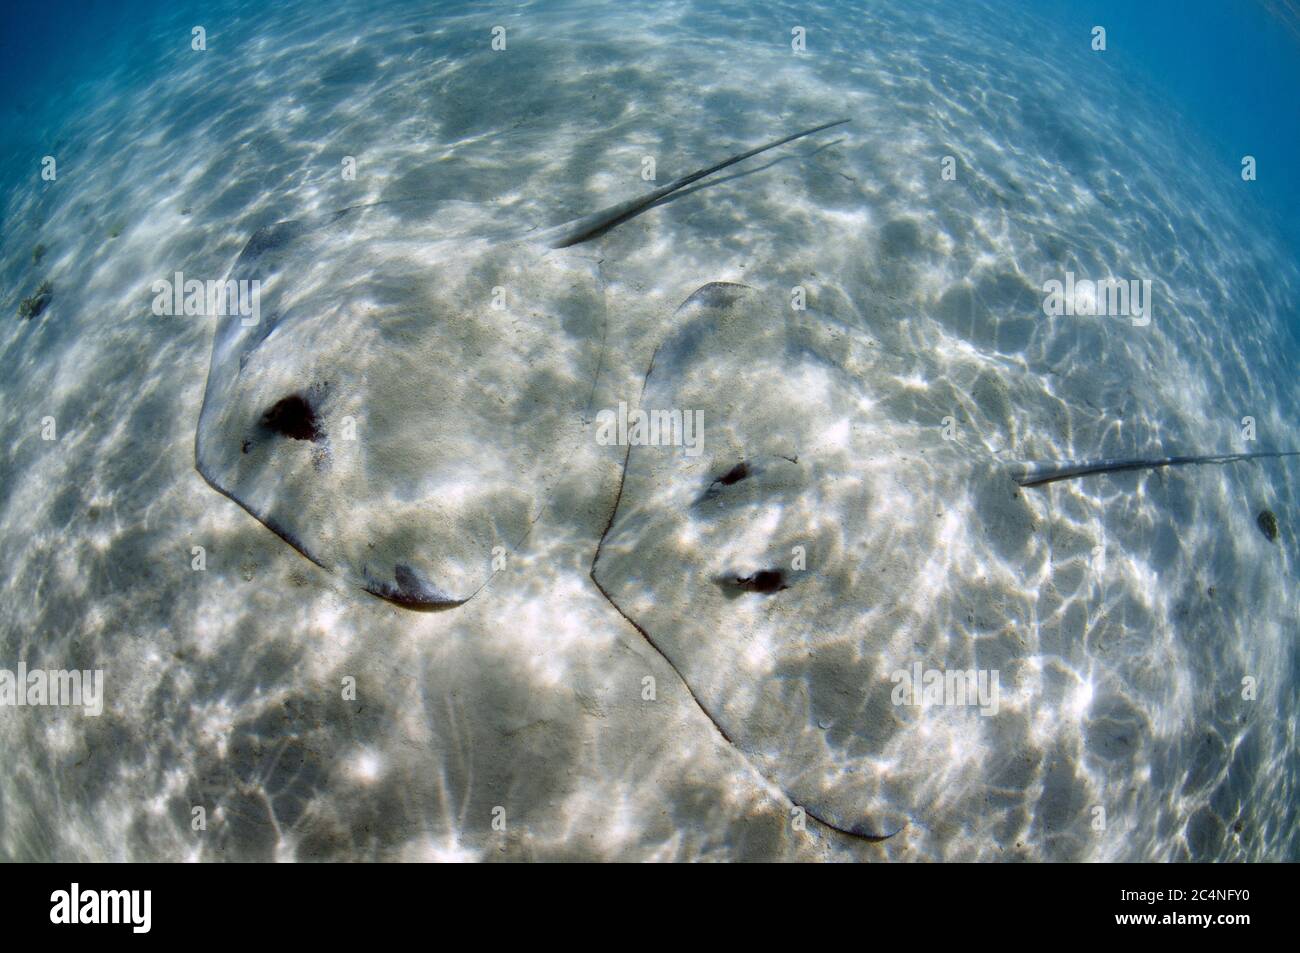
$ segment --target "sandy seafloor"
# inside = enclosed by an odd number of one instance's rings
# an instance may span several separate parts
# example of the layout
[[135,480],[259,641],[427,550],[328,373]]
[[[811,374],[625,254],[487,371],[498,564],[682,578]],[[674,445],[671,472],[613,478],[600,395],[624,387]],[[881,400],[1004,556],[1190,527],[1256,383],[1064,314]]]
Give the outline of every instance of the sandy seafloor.
[[[1278,462],[1099,477],[1021,493],[986,476],[1002,460],[1279,448],[1295,442],[1294,306],[1300,280],[1234,171],[1213,167],[1175,112],[1137,92],[1080,41],[976,5],[869,11],[678,4],[529,3],[439,14],[410,6],[353,13],[316,4],[212,7],[206,53],[189,52],[187,14],[157,51],[78,91],[48,137],[60,177],[4,195],[0,414],[0,667],[105,668],[109,698],[101,718],[63,709],[0,709],[0,858],[8,860],[536,859],[1255,860],[1297,858],[1297,467]],[[222,277],[256,226],[310,213],[414,194],[453,198],[525,227],[555,224],[639,192],[641,156],[656,155],[661,182],[748,146],[843,115],[853,122],[734,169],[759,172],[690,194],[627,223],[594,244],[610,306],[595,402],[635,401],[651,355],[686,295],[708,280],[742,281],[781,294],[803,283],[811,306],[889,357],[863,386],[875,435],[894,440],[903,494],[874,519],[932,520],[926,551],[866,553],[904,565],[913,583],[888,595],[900,611],[842,637],[854,652],[895,664],[1000,668],[1006,697],[992,720],[941,710],[899,716],[868,765],[904,831],[870,844],[815,824],[792,829],[789,798],[711,724],[667,663],[600,595],[587,573],[618,491],[622,450],[579,440],[509,570],[456,611],[416,615],[367,595],[303,559],[194,471],[194,432],[207,374],[213,319],[152,316],[150,283],[174,273]],[[1066,272],[1155,279],[1154,321],[1043,316],[1041,283]],[[55,297],[36,321],[13,320],[19,300],[47,276]],[[1282,535],[1271,543],[1254,526],[1260,508],[1278,513]],[[826,595],[850,607],[859,594],[833,574]],[[808,26],[810,52],[790,52],[790,25]],[[207,832],[191,831],[192,805],[211,810]],[[956,182],[937,174],[945,154],[960,157]],[[343,155],[360,158],[356,182],[337,174]],[[1258,444],[1241,442],[1240,419],[1256,418]],[[507,51],[487,47],[495,24],[507,26]],[[358,679],[360,699],[340,700],[343,677]],[[208,570],[191,571],[193,545],[207,548]],[[955,443],[937,436],[946,415],[959,422]],[[43,416],[58,421],[59,440],[40,440]],[[1258,699],[1241,699],[1244,676],[1258,679]],[[506,807],[507,831],[492,830],[493,807]],[[653,703],[640,697],[646,674],[660,686]]]

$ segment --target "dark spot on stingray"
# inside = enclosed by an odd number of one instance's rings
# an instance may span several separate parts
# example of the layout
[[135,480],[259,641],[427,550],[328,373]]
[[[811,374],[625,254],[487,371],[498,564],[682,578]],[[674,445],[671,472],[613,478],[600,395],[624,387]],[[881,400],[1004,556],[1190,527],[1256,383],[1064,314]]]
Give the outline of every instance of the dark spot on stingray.
[[747,462],[741,461],[716,480],[715,482],[728,486],[738,482],[746,478],[751,474]]
[[759,474],[763,470],[762,466],[751,465],[748,461],[742,460],[720,476],[712,480],[701,496],[695,500],[694,505],[699,505],[717,498],[723,491],[725,487],[732,486],[742,481]]
[[242,442],[241,447],[241,453],[247,454],[251,448],[252,441],[246,437]]
[[1272,542],[1277,540],[1279,533],[1279,528],[1277,519],[1275,515],[1272,511],[1265,509],[1260,512],[1257,518],[1257,524],[1260,530],[1267,539]]
[[298,440],[319,441],[324,436],[314,409],[308,400],[300,394],[291,394],[278,401],[264,413],[260,420],[261,426],[283,436]]
[[465,602],[451,596],[430,583],[415,569],[405,564],[395,564],[394,569],[394,582],[375,580],[367,570],[363,569],[366,581],[366,590],[379,597],[405,608],[418,611],[432,611],[455,607]]
[[52,297],[53,289],[50,281],[46,280],[41,282],[34,295],[23,299],[20,303],[17,314],[21,319],[31,319],[40,315],[45,309]]
[[781,569],[767,569],[758,571],[748,576],[742,576],[735,574],[724,575],[715,581],[725,589],[769,595],[790,588],[786,581],[784,573]]

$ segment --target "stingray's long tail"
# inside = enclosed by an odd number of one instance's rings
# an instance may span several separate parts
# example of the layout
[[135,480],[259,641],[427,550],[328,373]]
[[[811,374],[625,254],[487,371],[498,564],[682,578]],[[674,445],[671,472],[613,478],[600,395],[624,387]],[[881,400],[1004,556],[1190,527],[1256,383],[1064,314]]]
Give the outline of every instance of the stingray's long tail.
[[1244,460],[1300,456],[1300,451],[1264,451],[1260,452],[1193,456],[1174,456],[1150,458],[1111,458],[1088,461],[1041,461],[1014,464],[1013,480],[1021,486],[1031,487],[1092,474],[1100,473],[1157,468],[1190,464],[1225,464]]
[[850,121],[845,118],[806,129],[730,157],[722,161],[684,176],[639,197],[626,201],[556,227],[545,239],[551,248],[564,248],[589,240],[641,213],[651,205],[678,190],[722,169],[789,142]]

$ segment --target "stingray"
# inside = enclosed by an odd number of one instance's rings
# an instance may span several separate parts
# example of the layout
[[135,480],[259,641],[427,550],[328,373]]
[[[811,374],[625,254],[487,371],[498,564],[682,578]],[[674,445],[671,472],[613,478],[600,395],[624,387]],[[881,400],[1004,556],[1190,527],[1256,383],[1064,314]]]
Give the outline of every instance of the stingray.
[[217,329],[196,437],[196,465],[202,476],[311,561],[345,577],[368,592],[410,609],[433,610],[458,606],[480,591],[493,574],[493,555],[522,541],[583,426],[582,411],[598,372],[602,334],[571,333],[574,326],[599,330],[605,322],[605,295],[596,260],[560,251],[602,235],[711,174],[768,150],[848,121],[843,119],[803,130],[722,160],[634,198],[550,229],[523,235],[492,206],[451,200],[435,203],[419,221],[395,202],[382,202],[262,227],[248,239],[225,282],[258,282],[261,309],[256,321],[227,318]]
[[[898,711],[890,701],[889,660],[878,653],[877,614],[890,612],[909,592],[898,563],[885,573],[873,561],[887,526],[897,528],[888,545],[917,555],[933,548],[932,521],[893,523],[874,514],[884,487],[861,471],[893,453],[892,440],[868,425],[846,432],[845,422],[863,416],[864,387],[882,355],[835,320],[783,308],[779,296],[734,283],[713,283],[694,292],[677,310],[672,332],[655,351],[638,405],[650,411],[685,407],[704,414],[707,450],[694,458],[670,446],[629,445],[614,511],[593,560],[591,576],[605,597],[669,661],[722,735],[811,816],[837,830],[874,841],[890,839],[909,822],[896,781],[907,773],[890,766],[898,739]],[[900,474],[892,467],[880,477],[887,484]]]
[[[648,367],[638,406],[648,414],[675,408],[702,413],[708,435],[705,453],[692,457],[671,446],[629,445],[615,508],[595,553],[590,575],[603,594],[673,667],[719,732],[812,817],[837,830],[874,841],[888,840],[908,825],[925,798],[943,796],[919,748],[928,740],[925,721],[895,699],[897,679],[974,615],[1032,618],[1038,606],[1031,592],[990,588],[988,574],[1005,568],[1017,579],[1035,578],[1053,563],[1050,535],[1034,532],[1034,513],[1015,487],[1125,469],[1282,456],[1274,453],[1019,464],[1009,478],[1005,464],[938,439],[926,414],[901,415],[880,404],[869,383],[882,375],[902,380],[915,372],[908,358],[882,352],[866,334],[828,315],[791,311],[776,294],[733,283],[711,283],[685,299]],[[1017,721],[983,723],[969,709],[931,717],[955,719],[958,731],[1000,732]],[[963,542],[954,547],[946,510],[956,512]]]

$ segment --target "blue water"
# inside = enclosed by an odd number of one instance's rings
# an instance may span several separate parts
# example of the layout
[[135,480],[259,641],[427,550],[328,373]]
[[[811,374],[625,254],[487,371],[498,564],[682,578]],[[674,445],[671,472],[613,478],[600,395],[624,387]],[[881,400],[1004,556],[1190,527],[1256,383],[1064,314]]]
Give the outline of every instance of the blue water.
[[[1018,493],[1005,468],[1028,461],[1300,449],[1294,426],[1300,350],[1299,11],[1287,0],[1110,2],[722,3],[202,3],[20,0],[0,18],[0,567],[0,670],[37,664],[108,669],[106,714],[0,709],[0,747],[22,766],[0,778],[0,859],[664,859],[1295,860],[1300,846],[1296,624],[1300,466],[1279,462],[1117,474]],[[754,145],[845,116],[850,122],[764,154],[563,253],[532,247],[530,236],[646,191],[648,158],[660,184]],[[223,354],[218,320],[151,311],[156,280],[250,275],[271,248],[264,323]],[[596,412],[648,396],[705,414],[705,452],[666,463],[595,439]],[[1007,697],[998,714],[889,705],[889,672],[997,668]],[[1152,317],[1045,314],[1046,287],[1067,278],[1149,281]],[[240,439],[265,407],[294,387],[310,393],[330,435],[359,422],[358,444]],[[464,606],[415,614],[366,594],[418,575],[417,589],[465,587]],[[805,580],[768,594],[744,588],[798,544],[813,556]],[[263,228],[288,219],[306,235],[272,247]],[[718,477],[752,463],[723,512]],[[356,677],[366,704],[337,706],[339,680]],[[46,280],[54,290],[38,316],[18,318]],[[212,812],[209,837],[189,828],[195,804]],[[900,833],[879,845],[843,833],[856,828]],[[489,49],[493,26],[507,26],[507,51]],[[513,820],[504,839],[491,824],[500,805]],[[190,50],[192,27],[205,26],[208,50]]]
[[[1107,62],[1137,86],[1138,94],[1151,96],[1189,122],[1230,182],[1240,170],[1243,155],[1254,155],[1263,171],[1256,182],[1242,189],[1245,214],[1262,214],[1265,241],[1274,240],[1270,231],[1280,232],[1292,258],[1300,252],[1300,183],[1286,171],[1300,148],[1300,116],[1286,93],[1300,83],[1300,11],[1288,3],[1223,4],[1208,0],[1186,3],[1167,0],[1141,4],[1065,1],[1034,5],[1062,29],[1087,34],[1097,24],[1108,27]],[[1287,321],[1295,331],[1295,311]]]

